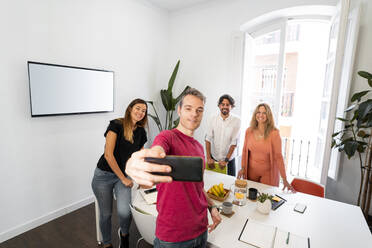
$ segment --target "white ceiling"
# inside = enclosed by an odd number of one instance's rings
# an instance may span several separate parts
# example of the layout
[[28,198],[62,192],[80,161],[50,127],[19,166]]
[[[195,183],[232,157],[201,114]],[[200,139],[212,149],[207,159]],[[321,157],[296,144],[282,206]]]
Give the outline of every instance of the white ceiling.
[[203,2],[211,1],[213,0],[146,0],[148,1],[159,7],[172,11],[178,10],[196,5]]

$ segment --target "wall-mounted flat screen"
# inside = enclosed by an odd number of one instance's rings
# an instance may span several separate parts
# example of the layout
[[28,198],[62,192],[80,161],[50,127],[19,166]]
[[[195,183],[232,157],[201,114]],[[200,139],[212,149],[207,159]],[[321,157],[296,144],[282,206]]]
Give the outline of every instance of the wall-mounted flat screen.
[[55,115],[79,114],[86,113],[112,112],[114,103],[114,72],[112,71],[85,68],[69,66],[41,63],[28,61],[29,89],[30,89],[31,117]]

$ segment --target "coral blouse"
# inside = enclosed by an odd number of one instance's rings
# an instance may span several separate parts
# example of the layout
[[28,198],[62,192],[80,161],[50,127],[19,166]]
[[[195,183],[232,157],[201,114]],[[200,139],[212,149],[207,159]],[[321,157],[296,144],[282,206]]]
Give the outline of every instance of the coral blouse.
[[[281,142],[281,138],[279,134],[279,130],[273,130],[269,135],[264,141],[256,141],[252,128],[248,128],[246,131],[244,145],[242,155],[242,168],[244,168],[245,173],[244,178],[247,179],[248,175],[249,162],[252,152],[257,153],[258,149],[251,150],[248,148],[254,145],[261,146],[261,148],[266,154],[268,153],[264,151],[269,151],[269,160],[270,180],[270,185],[275,186],[279,186],[279,172],[283,179],[286,179],[286,175],[285,171],[284,162],[282,154]],[[265,154],[254,154],[253,157],[261,157],[265,156]],[[267,167],[267,163],[263,164],[262,163],[262,167]],[[255,160],[256,164],[257,162],[256,158]]]

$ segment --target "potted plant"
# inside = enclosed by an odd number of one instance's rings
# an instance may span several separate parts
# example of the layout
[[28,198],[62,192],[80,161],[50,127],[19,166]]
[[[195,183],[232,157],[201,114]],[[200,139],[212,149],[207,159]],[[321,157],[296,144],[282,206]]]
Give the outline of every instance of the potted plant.
[[257,210],[262,213],[265,214],[269,214],[272,206],[271,199],[272,201],[273,196],[269,194],[265,193],[259,193],[259,195],[257,198]]
[[176,106],[186,91],[186,90],[190,88],[190,86],[186,86],[184,90],[182,92],[178,97],[174,98],[172,92],[174,83],[178,72],[180,61],[179,59],[169,80],[167,89],[161,89],[160,92],[162,103],[166,111],[166,117],[164,125],[163,125],[161,120],[160,119],[157,111],[154,105],[154,101],[147,101],[152,107],[154,111],[154,114],[148,114],[155,122],[160,132],[163,130],[167,129],[171,129],[177,126],[179,121],[179,117],[175,120],[173,120],[173,115],[176,108]]
[[[349,160],[355,155],[358,157],[361,177],[358,198],[357,204],[360,206],[366,218],[368,214],[370,206],[372,190],[372,174],[371,170],[372,150],[372,142],[371,138],[372,124],[372,100],[368,96],[371,90],[372,89],[354,93],[351,100],[352,105],[345,110],[349,117],[341,118],[336,119],[344,123],[343,129],[332,134],[332,148],[337,148],[339,152],[345,152]],[[358,74],[367,80],[369,88],[372,88],[372,74],[365,71],[359,71]]]

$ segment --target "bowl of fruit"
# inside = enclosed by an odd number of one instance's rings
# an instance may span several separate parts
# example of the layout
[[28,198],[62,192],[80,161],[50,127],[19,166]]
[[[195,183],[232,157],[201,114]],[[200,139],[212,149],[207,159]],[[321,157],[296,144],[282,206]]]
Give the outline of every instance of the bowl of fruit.
[[213,185],[207,192],[208,196],[211,198],[222,202],[226,200],[230,192],[230,190],[224,188],[223,183],[221,183],[219,184]]

